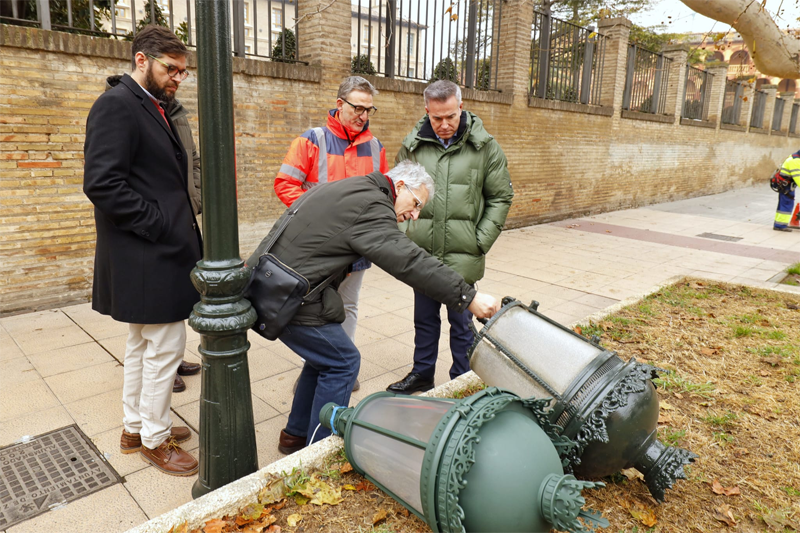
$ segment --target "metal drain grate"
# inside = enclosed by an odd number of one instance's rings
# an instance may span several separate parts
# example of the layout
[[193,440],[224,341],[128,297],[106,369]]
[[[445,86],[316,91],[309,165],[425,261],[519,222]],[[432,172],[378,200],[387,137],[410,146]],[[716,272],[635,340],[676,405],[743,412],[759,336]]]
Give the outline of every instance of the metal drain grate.
[[699,237],[731,242],[734,242],[742,240],[742,238],[711,233],[702,233],[696,236]]
[[43,513],[54,507],[76,500],[122,481],[118,474],[105,460],[90,440],[75,424],[37,436],[27,442],[11,445],[0,450],[0,531]]

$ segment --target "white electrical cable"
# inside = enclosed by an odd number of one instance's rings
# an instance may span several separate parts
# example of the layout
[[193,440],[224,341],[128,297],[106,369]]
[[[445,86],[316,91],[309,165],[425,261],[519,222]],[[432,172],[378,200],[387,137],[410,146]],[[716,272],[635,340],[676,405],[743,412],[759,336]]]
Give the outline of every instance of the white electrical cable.
[[320,428],[321,424],[321,423],[316,426],[316,427],[309,442],[308,441],[308,445],[310,445],[313,443],[317,430]]

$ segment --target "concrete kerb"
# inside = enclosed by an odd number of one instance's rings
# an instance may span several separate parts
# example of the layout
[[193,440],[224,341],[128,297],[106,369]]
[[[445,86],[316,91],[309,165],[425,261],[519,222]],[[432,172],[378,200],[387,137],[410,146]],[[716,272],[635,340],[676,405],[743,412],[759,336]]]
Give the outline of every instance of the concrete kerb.
[[[295,468],[314,470],[323,468],[328,460],[332,458],[343,449],[344,442],[341,437],[331,436],[298,452],[273,463],[252,474],[209,493],[202,497],[152,519],[130,530],[125,533],[168,533],[171,528],[181,526],[185,521],[190,529],[201,527],[208,519],[237,514],[242,508],[255,501],[260,490],[265,487],[271,476],[290,472]],[[639,301],[663,288],[674,284],[687,277],[686,275],[676,275],[648,289],[571,324],[567,327],[572,328],[578,324],[595,323],[616,312]],[[433,397],[452,397],[455,393],[482,383],[482,379],[473,372],[469,372],[437,387],[423,395]],[[800,288],[780,285],[772,281],[760,285],[735,283],[740,285],[795,294],[800,294]],[[709,282],[717,281],[697,276],[690,277]]]
[[[323,468],[328,460],[332,458],[343,449],[344,442],[341,437],[331,436],[296,453],[279,460],[246,477],[242,478],[131,529],[126,533],[167,533],[172,528],[177,528],[186,522],[189,530],[203,526],[207,520],[228,515],[234,515],[249,504],[254,503],[260,490],[264,488],[272,476],[290,472],[295,468],[303,468],[307,470],[315,470]],[[424,395],[433,397],[448,397],[459,391],[480,383],[480,378],[471,371],[455,379],[443,384]]]

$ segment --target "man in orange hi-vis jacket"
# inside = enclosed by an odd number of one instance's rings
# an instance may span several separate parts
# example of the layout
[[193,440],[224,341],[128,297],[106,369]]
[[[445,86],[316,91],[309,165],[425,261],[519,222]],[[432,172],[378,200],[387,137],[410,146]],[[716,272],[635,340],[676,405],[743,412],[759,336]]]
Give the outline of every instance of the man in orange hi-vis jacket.
[[[377,170],[385,174],[389,171],[384,146],[369,131],[369,117],[374,115],[377,110],[373,105],[373,98],[378,92],[370,82],[360,76],[352,76],[345,79],[339,87],[335,109],[329,110],[326,126],[307,130],[293,141],[276,177],[274,188],[279,199],[288,207],[303,193],[316,185],[352,177],[365,175]],[[339,293],[344,303],[346,317],[343,327],[348,336],[354,343],[358,310],[358,298],[365,270],[372,264],[362,257],[352,265],[352,271],[339,287]],[[360,388],[357,380],[354,389]]]

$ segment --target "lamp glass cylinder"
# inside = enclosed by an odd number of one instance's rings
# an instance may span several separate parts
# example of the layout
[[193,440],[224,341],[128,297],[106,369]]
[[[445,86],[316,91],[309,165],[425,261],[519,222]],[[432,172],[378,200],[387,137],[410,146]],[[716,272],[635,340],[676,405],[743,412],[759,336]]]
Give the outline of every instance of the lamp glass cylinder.
[[542,398],[557,395],[562,396],[585,367],[604,351],[560,327],[556,327],[543,317],[529,312],[522,306],[508,308],[502,315],[502,320],[498,320],[491,325],[490,334],[483,339],[499,344],[531,372],[535,368],[535,374],[553,390],[548,390],[535,380],[530,379],[520,372],[519,366],[507,358],[497,358],[495,347],[485,341],[475,345],[470,364],[473,370],[490,386],[499,386],[513,391],[523,397],[535,397]]
[[[420,477],[427,444],[440,421],[453,405],[454,401],[449,400],[429,401],[422,402],[415,398],[397,397],[377,397],[363,405],[358,412],[349,441],[351,458],[380,483],[419,512],[423,512],[420,494]],[[416,446],[382,431],[391,432],[420,442],[424,447]],[[361,421],[381,428],[382,432],[377,432],[372,428],[360,426]]]

